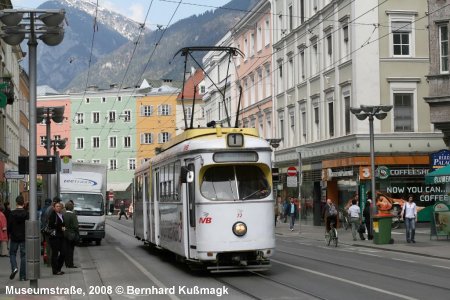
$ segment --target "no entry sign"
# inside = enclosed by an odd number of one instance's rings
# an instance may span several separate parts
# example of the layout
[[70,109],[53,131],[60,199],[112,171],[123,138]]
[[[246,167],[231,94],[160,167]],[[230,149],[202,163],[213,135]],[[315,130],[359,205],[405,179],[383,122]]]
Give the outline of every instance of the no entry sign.
[[287,171],[287,175],[290,176],[296,176],[297,174],[297,169],[294,167],[292,166],[288,168]]

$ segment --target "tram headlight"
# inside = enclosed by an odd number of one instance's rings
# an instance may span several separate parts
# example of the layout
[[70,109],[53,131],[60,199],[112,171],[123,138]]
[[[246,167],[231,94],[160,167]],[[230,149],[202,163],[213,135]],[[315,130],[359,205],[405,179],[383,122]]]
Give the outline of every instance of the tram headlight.
[[234,234],[239,237],[244,236],[247,232],[247,227],[245,223],[241,222],[237,222],[233,225],[232,229]]

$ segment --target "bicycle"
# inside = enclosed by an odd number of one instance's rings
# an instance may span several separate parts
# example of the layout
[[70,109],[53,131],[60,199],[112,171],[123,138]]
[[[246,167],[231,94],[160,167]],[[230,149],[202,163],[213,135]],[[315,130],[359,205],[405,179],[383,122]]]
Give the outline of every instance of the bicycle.
[[325,239],[327,246],[330,246],[330,244],[334,244],[335,247],[339,246],[338,245],[338,234],[336,228],[336,223],[333,219],[330,223],[330,229],[325,235]]
[[342,225],[344,228],[346,230],[351,227],[350,223],[350,219],[348,213],[344,209],[340,209],[339,212],[341,222],[342,220]]

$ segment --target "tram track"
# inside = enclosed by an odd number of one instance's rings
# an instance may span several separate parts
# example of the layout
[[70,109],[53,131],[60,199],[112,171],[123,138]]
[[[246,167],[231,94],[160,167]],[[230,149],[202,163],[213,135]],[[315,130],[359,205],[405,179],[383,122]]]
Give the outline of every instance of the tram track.
[[387,273],[379,272],[372,270],[366,268],[366,269],[359,268],[343,264],[340,264],[332,261],[315,258],[309,256],[301,255],[294,253],[277,249],[277,253],[283,253],[290,256],[297,257],[313,261],[319,262],[319,263],[331,265],[355,271],[372,274],[384,277],[387,277],[398,280],[416,284],[419,285],[431,287],[440,289],[444,291],[449,291],[450,293],[450,288],[448,288],[430,283],[425,283],[421,281],[411,279],[399,276],[395,276]]

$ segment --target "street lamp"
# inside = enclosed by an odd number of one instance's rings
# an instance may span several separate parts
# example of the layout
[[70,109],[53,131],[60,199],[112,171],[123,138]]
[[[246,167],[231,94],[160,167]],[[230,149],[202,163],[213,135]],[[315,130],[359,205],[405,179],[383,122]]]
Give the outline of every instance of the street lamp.
[[[56,194],[55,196],[59,197],[60,195],[60,174],[61,166],[59,152],[57,149],[65,149],[66,145],[67,139],[60,139],[55,136],[55,138],[50,140],[50,144],[46,138],[44,145],[44,146],[47,150],[47,154],[48,156],[49,149],[49,145],[54,148],[53,149],[53,154],[56,158]],[[51,181],[47,181],[48,186],[48,190],[46,191],[50,192]],[[51,175],[49,173],[48,178],[49,179]],[[50,198],[50,195],[48,195],[48,198]]]
[[[45,119],[46,129],[46,138],[45,147],[47,151],[46,155],[51,157],[51,129],[50,125],[52,120],[56,123],[62,123],[64,119],[64,114],[65,106],[60,106],[56,107],[36,107],[36,123],[42,123]],[[48,174],[46,182],[47,186],[47,198],[51,198],[51,174]]]
[[36,198],[37,184],[36,178],[37,172],[36,117],[37,71],[37,39],[41,39],[46,44],[52,46],[59,44],[62,40],[64,35],[63,22],[65,18],[65,11],[56,9],[50,10],[27,10],[5,9],[0,12],[0,21],[5,25],[1,27],[0,37],[9,45],[18,45],[26,38],[28,39],[29,57],[29,135],[29,204],[30,218],[26,223],[26,233],[27,277],[30,281],[30,287],[37,287],[37,280],[40,276],[40,232],[37,217],[37,196]]
[[[371,172],[371,191],[372,201],[375,205],[376,196],[375,185],[375,164],[374,141],[374,132],[373,125],[374,117],[378,119],[378,120],[382,120],[386,117],[388,112],[394,107],[390,105],[370,106],[362,105],[358,108],[350,108],[351,113],[355,115],[358,120],[364,120],[369,117],[370,148]],[[374,211],[370,210],[371,214],[371,218],[370,222],[371,226],[371,235],[373,235],[373,212]]]

